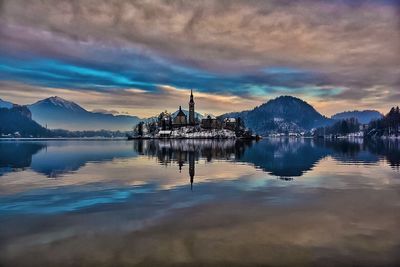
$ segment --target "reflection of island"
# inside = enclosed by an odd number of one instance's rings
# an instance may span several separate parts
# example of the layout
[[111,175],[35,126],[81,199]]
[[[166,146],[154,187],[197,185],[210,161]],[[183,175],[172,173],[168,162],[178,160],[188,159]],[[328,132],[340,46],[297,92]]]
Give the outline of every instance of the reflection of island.
[[201,158],[209,162],[214,159],[227,160],[232,160],[239,159],[243,154],[246,148],[252,145],[252,143],[243,141],[230,139],[224,140],[200,139],[190,139],[192,140],[184,139],[179,140],[175,139],[173,140],[139,140],[134,142],[134,148],[139,154],[151,157],[157,157],[159,162],[166,165],[172,162],[179,162],[180,158],[185,157],[182,153],[193,152],[195,157],[196,161]]
[[191,184],[191,189],[193,189],[193,185],[195,173],[195,164],[200,159],[205,159],[208,163],[215,159],[216,160],[231,160],[235,161],[240,159],[246,148],[251,146],[252,142],[247,142],[229,139],[225,140],[219,140],[203,139],[199,140],[195,139],[186,139],[178,140],[171,139],[167,140],[138,140],[134,142],[134,148],[139,154],[154,158],[156,158],[159,163],[167,166],[173,163],[178,165],[179,172],[181,172],[183,166],[187,164],[189,167],[189,180]]

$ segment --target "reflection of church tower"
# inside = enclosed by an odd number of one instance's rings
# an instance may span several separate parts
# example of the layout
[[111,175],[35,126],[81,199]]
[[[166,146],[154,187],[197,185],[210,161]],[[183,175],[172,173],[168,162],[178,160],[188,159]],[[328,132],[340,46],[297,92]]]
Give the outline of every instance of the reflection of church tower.
[[193,190],[193,183],[195,172],[195,152],[191,151],[189,151],[189,171],[191,187],[191,190]]
[[195,104],[193,98],[193,93],[191,89],[191,92],[189,104],[189,124],[191,125],[195,125]]

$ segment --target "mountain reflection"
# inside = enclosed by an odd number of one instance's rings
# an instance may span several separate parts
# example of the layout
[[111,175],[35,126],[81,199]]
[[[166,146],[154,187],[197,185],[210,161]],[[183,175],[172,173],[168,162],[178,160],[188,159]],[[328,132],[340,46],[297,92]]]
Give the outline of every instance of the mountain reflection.
[[29,143],[24,143],[4,142],[0,142],[0,176],[5,173],[12,170],[22,170],[31,166],[32,160],[32,155],[37,153],[44,148],[45,148],[45,144]]
[[311,170],[323,158],[329,156],[344,164],[376,164],[383,159],[393,168],[398,170],[400,165],[400,146],[398,141],[388,140],[377,140],[368,142],[343,140],[337,141],[302,139],[266,139],[259,142],[247,142],[239,140],[140,140],[131,142],[121,141],[52,141],[30,142],[0,142],[0,176],[12,171],[19,171],[29,168],[34,171],[50,177],[59,177],[66,173],[77,171],[89,162],[103,162],[115,159],[140,157],[155,158],[158,163],[166,166],[175,165],[179,173],[186,164],[189,168],[188,176],[192,185],[195,177],[195,165],[202,161],[211,162],[215,160],[228,161],[249,164],[281,179],[288,180],[301,176],[306,172]]
[[129,158],[137,156],[137,152],[124,142],[114,141],[32,141],[27,142],[20,141],[16,142],[0,142],[0,175],[4,174],[11,171],[17,171],[29,168],[36,172],[52,178],[56,178],[63,174],[70,172],[77,171],[88,162],[99,162],[110,161],[116,158]]
[[400,143],[398,140],[394,141],[390,140],[375,140],[365,144],[366,148],[367,149],[372,153],[376,154],[377,155],[385,157],[385,158],[390,166],[395,169],[399,170],[400,168]]
[[299,140],[289,139],[271,139],[259,146],[255,146],[244,154],[240,161],[251,163],[266,172],[278,177],[283,180],[290,180],[294,177],[302,176],[307,171],[311,170],[319,160],[329,155],[329,150],[323,146],[318,146],[310,139]]

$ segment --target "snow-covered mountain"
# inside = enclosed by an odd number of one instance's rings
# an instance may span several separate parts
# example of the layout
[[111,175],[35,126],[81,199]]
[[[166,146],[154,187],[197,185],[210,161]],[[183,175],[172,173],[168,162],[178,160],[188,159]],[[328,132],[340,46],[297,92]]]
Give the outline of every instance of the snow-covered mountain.
[[64,110],[68,110],[72,112],[86,112],[86,110],[81,107],[77,104],[73,102],[69,101],[66,100],[57,96],[53,96],[55,97],[50,97],[43,100],[41,100],[32,105],[30,105],[30,107],[37,106],[47,106],[51,108],[59,109]]
[[43,126],[46,126],[51,129],[85,130],[98,130],[102,129],[109,130],[131,130],[134,125],[139,121],[139,118],[135,116],[121,115],[116,115],[92,112],[88,111],[77,104],[55,96],[37,102],[28,106],[32,113],[32,118]]
[[9,109],[13,107],[14,104],[10,102],[2,100],[1,98],[0,101],[0,108],[5,108]]

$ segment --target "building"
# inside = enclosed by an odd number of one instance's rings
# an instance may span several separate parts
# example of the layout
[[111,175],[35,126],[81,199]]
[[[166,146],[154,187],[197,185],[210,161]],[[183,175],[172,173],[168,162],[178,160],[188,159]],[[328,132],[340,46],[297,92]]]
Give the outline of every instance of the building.
[[189,104],[189,125],[195,126],[194,125],[196,124],[195,117],[195,103],[193,97],[193,93],[191,89],[191,92]]
[[240,117],[236,118],[225,118],[223,122],[223,128],[233,131],[243,130],[245,129],[244,124],[244,123]]
[[170,130],[161,130],[159,133],[159,137],[162,138],[170,138],[171,136],[172,131]]
[[186,126],[187,124],[187,117],[186,115],[182,110],[180,105],[179,110],[176,116],[173,120],[173,125],[176,127]]
[[236,130],[237,124],[237,119],[235,118],[225,118],[224,121],[224,128],[227,129],[234,131]]
[[190,98],[189,103],[189,120],[188,117],[182,109],[181,105],[175,117],[171,114],[166,111],[160,113],[158,117],[157,126],[160,130],[164,131],[167,130],[171,130],[174,128],[182,127],[190,125],[190,126],[194,126],[198,124],[197,119],[195,116],[195,104],[193,95],[193,91],[191,90]]
[[204,129],[216,129],[221,128],[222,125],[221,124],[214,116],[214,118],[209,115],[208,114],[207,118],[202,119],[201,122],[201,127]]
[[193,95],[193,91],[191,90],[190,98],[189,103],[189,118],[188,120],[187,116],[182,110],[181,106],[180,105],[178,113],[173,120],[173,126],[176,127],[180,127],[190,125],[190,126],[194,126],[196,125],[195,110],[195,104]]

